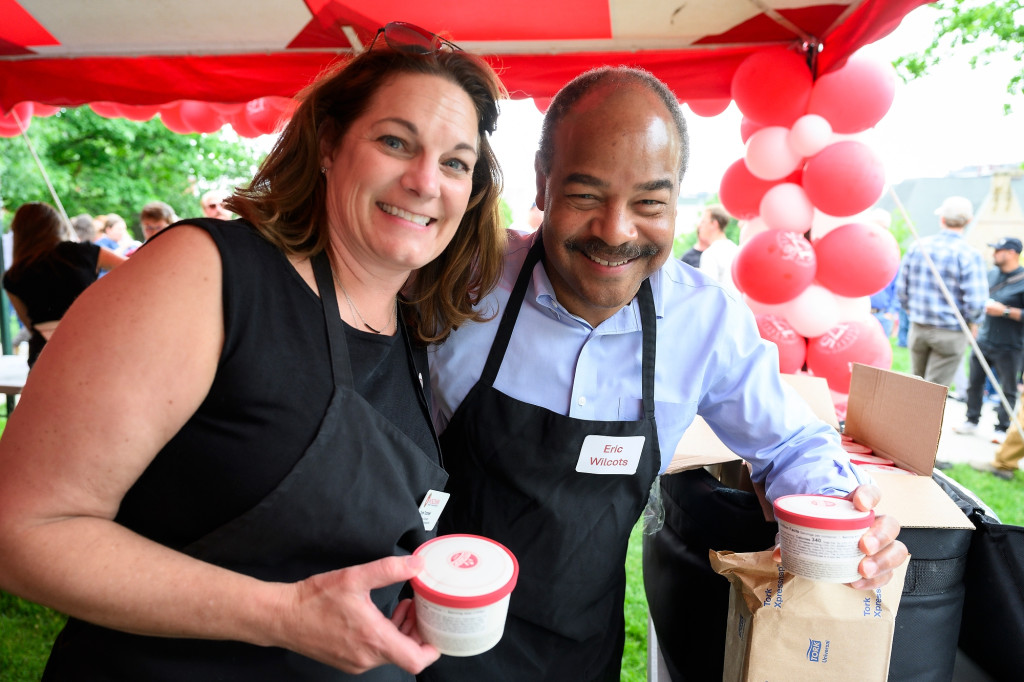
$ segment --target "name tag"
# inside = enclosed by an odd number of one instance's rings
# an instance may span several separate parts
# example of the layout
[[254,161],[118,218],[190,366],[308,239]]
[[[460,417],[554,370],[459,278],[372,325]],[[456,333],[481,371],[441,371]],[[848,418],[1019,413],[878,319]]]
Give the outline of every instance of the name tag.
[[419,511],[426,531],[432,531],[436,524],[444,507],[450,497],[449,493],[430,489],[427,493],[420,506]]
[[635,473],[641,456],[645,440],[645,436],[617,437],[590,435],[585,438],[576,467],[576,471],[582,473],[631,475]]

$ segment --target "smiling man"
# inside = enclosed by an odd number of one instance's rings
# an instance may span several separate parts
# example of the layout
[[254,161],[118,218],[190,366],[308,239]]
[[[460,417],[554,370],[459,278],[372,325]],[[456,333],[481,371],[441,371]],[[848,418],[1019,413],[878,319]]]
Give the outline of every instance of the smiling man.
[[[519,560],[520,573],[502,640],[492,651],[469,658],[444,657],[421,675],[426,680],[618,680],[623,646],[624,559],[630,532],[643,511],[653,482],[671,460],[676,443],[698,413],[732,450],[747,457],[770,498],[801,491],[847,496],[860,486],[855,499],[864,509],[877,503],[878,493],[851,468],[835,432],[812,415],[808,407],[780,382],[776,348],[760,339],[751,312],[713,280],[671,257],[678,190],[687,162],[687,129],[675,96],[658,80],[642,70],[603,68],[579,76],[555,97],[547,112],[536,162],[537,204],[545,216],[538,234],[510,236],[502,283],[478,304],[494,316],[489,322],[464,325],[431,354],[431,375],[451,498],[440,519],[441,531],[483,534],[508,546]],[[895,519],[880,517],[862,542],[868,549],[859,588],[884,584],[906,555]]]

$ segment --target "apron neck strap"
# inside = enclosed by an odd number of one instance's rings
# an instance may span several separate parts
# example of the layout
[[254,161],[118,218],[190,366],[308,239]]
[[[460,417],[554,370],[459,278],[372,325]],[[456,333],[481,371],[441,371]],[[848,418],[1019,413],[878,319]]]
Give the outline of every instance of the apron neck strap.
[[354,383],[344,327],[340,314],[330,261],[326,249],[312,256],[313,272],[319,291],[326,327],[334,381],[336,387],[353,387]]
[[[486,362],[479,380],[489,387],[493,385],[505,354],[533,272],[537,263],[544,260],[543,235],[539,231],[521,268],[516,282],[509,298]],[[657,334],[656,314],[650,281],[648,277],[642,282],[637,295],[641,320],[642,341],[642,397],[645,416],[648,420],[654,420],[654,386]]]

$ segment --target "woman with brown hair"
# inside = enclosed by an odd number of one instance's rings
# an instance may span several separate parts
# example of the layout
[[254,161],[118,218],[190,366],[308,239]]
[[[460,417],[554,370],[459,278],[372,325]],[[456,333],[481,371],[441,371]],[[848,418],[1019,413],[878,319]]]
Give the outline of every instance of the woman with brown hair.
[[30,333],[28,363],[31,369],[42,349],[73,302],[97,277],[100,270],[111,270],[124,262],[124,258],[96,244],[70,241],[70,226],[52,206],[44,203],[26,203],[16,211],[11,224],[13,239],[12,265],[4,275],[3,284],[13,307],[23,325]]
[[[485,62],[420,29],[389,23],[368,50],[312,85],[253,181],[228,203],[240,220],[193,219],[163,231],[86,294],[30,380],[0,445],[0,586],[72,615],[52,653],[44,679],[316,679],[410,679],[439,655],[419,638],[410,600],[398,600],[402,585],[421,569],[409,553],[430,536],[417,509],[430,490],[443,490],[446,480],[425,394],[425,342],[446,337],[452,327],[475,317],[472,306],[495,283],[503,249],[497,210],[501,175],[488,143],[505,90]],[[102,344],[124,360],[114,367],[97,364],[93,350]]]

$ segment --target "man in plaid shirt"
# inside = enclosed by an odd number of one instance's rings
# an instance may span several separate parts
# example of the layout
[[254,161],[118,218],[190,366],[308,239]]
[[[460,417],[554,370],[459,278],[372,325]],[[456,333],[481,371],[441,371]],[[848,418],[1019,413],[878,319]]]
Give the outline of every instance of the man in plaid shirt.
[[974,334],[984,313],[988,289],[985,263],[981,254],[963,240],[963,230],[973,218],[973,208],[970,201],[963,197],[953,196],[946,199],[937,211],[942,228],[939,233],[920,239],[908,249],[898,274],[897,296],[911,323],[908,338],[913,373],[929,381],[947,386],[951,384],[968,342],[958,323],[954,310],[947,301],[924,254],[929,256],[952,297],[952,301]]

